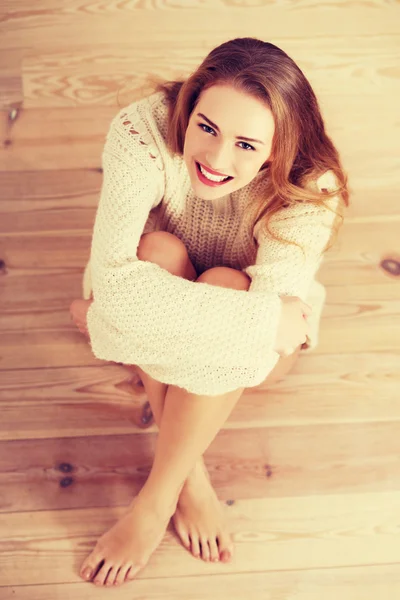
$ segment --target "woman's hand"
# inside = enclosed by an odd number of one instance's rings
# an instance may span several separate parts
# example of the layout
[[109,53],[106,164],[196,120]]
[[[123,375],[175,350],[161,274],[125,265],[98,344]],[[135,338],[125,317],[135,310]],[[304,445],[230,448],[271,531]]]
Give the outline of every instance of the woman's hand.
[[311,315],[312,310],[310,306],[304,302],[299,297],[291,296],[280,296],[282,303],[281,315],[276,338],[274,350],[281,356],[287,356],[293,353],[297,347],[305,342],[309,331],[309,326],[306,318]]

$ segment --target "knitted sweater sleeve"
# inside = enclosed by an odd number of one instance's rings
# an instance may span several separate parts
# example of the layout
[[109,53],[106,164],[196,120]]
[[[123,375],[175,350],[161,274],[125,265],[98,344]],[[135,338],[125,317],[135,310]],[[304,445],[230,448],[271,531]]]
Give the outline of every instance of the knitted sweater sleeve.
[[[266,358],[273,350],[282,304],[277,293],[266,289],[245,291],[219,287],[202,282],[193,282],[173,275],[153,262],[138,260],[137,249],[150,210],[162,201],[164,190],[164,174],[148,156],[146,147],[138,142],[125,151],[123,138],[116,144],[114,135],[109,134],[103,153],[103,183],[93,231],[91,254],[91,275],[94,300],[87,313],[87,322],[93,354],[98,358],[127,364],[150,365],[203,365],[205,373],[214,367],[236,369],[244,374],[260,367],[266,370]],[[179,381],[169,381],[178,385]]]
[[[337,195],[325,202],[326,207],[312,203],[298,203],[288,208],[281,209],[271,218],[270,227],[274,234],[286,240],[297,244],[289,244],[276,240],[265,231],[265,227],[258,223],[254,231],[254,235],[258,244],[258,249],[255,264],[247,267],[244,271],[252,280],[251,291],[275,292],[281,295],[297,296],[306,302],[311,286],[321,262],[323,254],[331,236],[333,224],[337,216],[337,209],[341,198]],[[338,187],[332,172],[328,171],[316,181],[316,187],[320,192],[323,188],[332,191]]]

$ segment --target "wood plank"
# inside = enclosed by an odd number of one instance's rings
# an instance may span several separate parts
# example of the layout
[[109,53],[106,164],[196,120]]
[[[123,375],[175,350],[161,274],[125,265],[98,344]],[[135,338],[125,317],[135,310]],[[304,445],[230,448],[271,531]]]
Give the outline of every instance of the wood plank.
[[107,131],[112,119],[119,110],[114,107],[98,107],[94,114],[91,107],[83,107],[78,110],[69,108],[55,108],[21,109],[10,127],[7,122],[8,116],[4,111],[2,117],[2,139],[3,143],[0,149],[0,171],[83,169],[99,169],[101,165],[101,153],[104,146]]
[[[72,0],[68,8],[64,8],[54,0],[35,10],[30,5],[28,10],[18,9],[13,0],[7,18],[7,27],[2,36],[1,48],[14,48],[23,45],[58,48],[60,44],[71,47],[79,41],[80,45],[89,47],[101,40],[114,40],[120,44],[131,44],[133,35],[140,49],[146,43],[150,30],[152,41],[161,40],[169,46],[176,41],[201,47],[205,38],[211,47],[231,38],[234,33],[233,23],[240,23],[240,32],[247,31],[251,36],[263,39],[265,35],[265,23],[274,22],[274,35],[283,38],[299,38],[299,18],[302,22],[301,33],[304,38],[315,36],[317,31],[322,41],[336,31],[343,36],[383,34],[398,34],[399,6],[389,5],[383,0],[379,2],[371,0],[364,2],[362,13],[358,6],[346,3],[336,6],[336,10],[332,10],[332,4],[327,0],[323,3],[313,1],[304,6],[296,3],[284,5],[269,5],[265,7],[243,6],[239,8],[234,0],[202,2],[184,10],[168,0],[163,0],[158,10],[154,10],[153,2],[141,3],[139,7],[117,3],[93,6],[90,11],[84,10],[85,3],[80,0]],[[211,7],[216,17],[210,20],[209,13]]]
[[100,368],[109,362],[95,358],[88,343],[76,328],[71,326],[69,313],[65,311],[65,319],[69,324],[66,331],[50,330],[43,332],[39,330],[26,333],[6,332],[2,334],[1,347],[2,369],[13,368],[17,369],[32,368],[46,369],[63,366],[96,366]]
[[[378,492],[400,489],[400,447],[399,422],[389,422],[322,424],[281,427],[262,427],[220,431],[205,453],[205,460],[212,482],[221,500],[249,498],[294,496]],[[0,512],[16,513],[21,511],[127,505],[145,483],[153,462],[156,434],[149,433],[51,439],[6,441],[0,443],[0,479],[1,483]]]
[[[96,208],[98,204],[103,177],[102,170],[99,166],[95,169],[89,169],[34,171],[6,171],[0,172],[0,225],[2,233],[13,234],[16,227],[20,231],[39,231],[48,229],[47,219],[52,219],[52,215],[62,216],[62,222],[66,219],[70,220],[69,211],[79,209],[82,213],[83,226],[79,227],[79,220],[75,224],[77,229],[90,227],[90,219],[94,218]],[[26,220],[31,214],[35,215],[30,227],[25,224],[21,227],[19,219]],[[55,227],[60,230],[60,218],[55,222],[51,222],[50,230]],[[87,216],[86,209],[91,209],[90,217]]]
[[[0,331],[5,331],[48,328],[63,327],[71,324],[69,317],[69,306],[73,299],[82,297],[82,277],[81,268],[57,274],[55,283],[55,274],[27,276],[28,273],[16,273],[11,269],[9,274],[3,278],[4,286],[1,291],[0,306]],[[382,290],[384,299],[386,293]]]
[[[151,421],[141,419],[149,413],[142,414],[147,398],[143,386],[138,383],[137,375],[130,369],[114,364],[99,368],[93,367],[65,369],[47,369],[44,379],[44,370],[32,370],[27,377],[17,377],[17,371],[2,371],[2,385],[0,391],[0,406],[3,410],[0,428],[0,439],[67,437],[98,435],[107,433],[139,433],[143,430],[150,427],[153,432],[158,430]],[[7,424],[12,427],[7,432]]]
[[[132,596],[149,600],[169,599],[178,600],[211,600],[217,598],[233,600],[275,600],[279,598],[286,600],[318,600],[322,597],[327,600],[368,600],[385,599],[395,597],[400,593],[400,564],[394,564],[336,568],[300,570],[287,570],[245,573],[212,574],[212,579],[204,575],[155,578],[144,575],[130,583],[116,589],[107,589],[107,600],[132,600]],[[0,588],[1,600],[29,600],[36,597],[42,600],[71,600],[93,600],[104,597],[104,590],[90,584],[80,583],[63,583],[59,584],[11,586]]]
[[[380,493],[372,493],[241,500],[226,508],[235,546],[234,557],[230,563],[207,563],[193,558],[179,543],[170,525],[162,542],[150,559],[148,564],[126,588],[132,592],[139,581],[146,581],[153,587],[155,578],[163,578],[162,583],[172,578],[184,576],[202,576],[208,583],[210,576],[280,571],[285,581],[289,570],[321,569],[373,565],[398,564],[400,549],[400,537],[397,532],[400,515],[400,492],[388,491]],[[101,534],[109,528],[126,509],[114,507],[12,514],[0,515],[0,530],[2,531],[0,585],[7,586],[79,582],[79,567]],[[82,590],[94,590],[94,586],[82,582]],[[336,592],[336,581],[331,577],[331,584]]]
[[[10,110],[13,108],[21,107],[23,102],[22,64],[24,53],[22,47],[17,49],[0,52],[0,110]],[[0,21],[2,20],[0,11]]]
[[[43,369],[23,369],[3,370],[1,374],[2,384],[0,390],[0,440],[55,438],[158,432],[157,426],[152,422],[141,422],[143,404],[147,399],[141,388],[135,384],[134,374],[123,366],[112,364],[99,367],[74,367]],[[282,380],[272,386],[260,385],[246,390],[222,428],[232,430],[265,427],[288,427],[305,425],[400,421],[400,405],[398,401],[398,354],[358,353],[352,356],[344,352],[339,354],[301,356],[291,372]]]

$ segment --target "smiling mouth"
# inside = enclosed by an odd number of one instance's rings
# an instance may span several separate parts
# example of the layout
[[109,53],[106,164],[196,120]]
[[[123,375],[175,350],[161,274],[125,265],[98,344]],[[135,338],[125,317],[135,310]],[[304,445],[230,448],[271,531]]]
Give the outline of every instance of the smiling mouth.
[[196,166],[196,170],[198,177],[202,183],[209,186],[214,187],[222,185],[232,180],[234,178],[230,176],[227,176],[225,180],[219,181],[214,181],[210,179],[209,179],[204,175],[200,169],[200,165],[201,164],[196,161],[195,162]]

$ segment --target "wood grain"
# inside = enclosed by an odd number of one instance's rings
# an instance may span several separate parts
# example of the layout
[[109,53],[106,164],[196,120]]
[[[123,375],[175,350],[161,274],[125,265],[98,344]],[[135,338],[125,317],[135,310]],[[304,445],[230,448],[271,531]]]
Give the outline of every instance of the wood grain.
[[[148,586],[176,578],[175,588],[179,588],[182,574],[193,577],[201,576],[210,583],[210,576],[226,576],[228,586],[237,580],[231,577],[240,574],[275,573],[277,587],[285,585],[287,573],[293,586],[286,589],[287,597],[295,598],[301,590],[304,575],[306,583],[311,571],[318,582],[319,569],[357,567],[395,563],[392,572],[393,589],[398,589],[398,556],[400,549],[398,526],[400,514],[400,491],[388,491],[380,493],[372,493],[241,500],[225,509],[232,523],[232,533],[235,545],[235,556],[231,563],[207,563],[194,559],[179,543],[170,525],[161,544],[132,584],[120,590],[135,592],[135,584],[146,582]],[[117,507],[51,511],[42,511],[0,515],[1,543],[3,563],[7,568],[0,573],[0,584],[4,586],[18,584],[22,586],[44,583],[51,584],[79,583],[78,569],[85,556],[95,544],[97,538],[125,511]],[[362,583],[355,573],[346,570],[348,576],[347,585]],[[254,598],[265,598],[263,589],[253,589]],[[81,588],[88,588],[95,593],[94,586],[81,582]],[[297,569],[305,572],[293,575]],[[224,589],[221,597],[228,597]],[[363,570],[358,570],[358,576],[363,575]],[[14,560],[17,549],[18,561]],[[332,576],[331,585],[336,586]],[[170,596],[176,598],[172,589]]]
[[[220,431],[204,455],[209,474],[221,500],[312,495],[316,503],[318,497],[329,493],[342,494],[400,490],[400,443],[398,421],[367,423],[319,424],[284,427],[253,427]],[[151,470],[156,436],[149,433],[145,436],[135,434],[8,441],[0,443],[0,471],[1,475],[0,512],[12,512],[53,509],[128,505],[133,496],[139,492]]]

